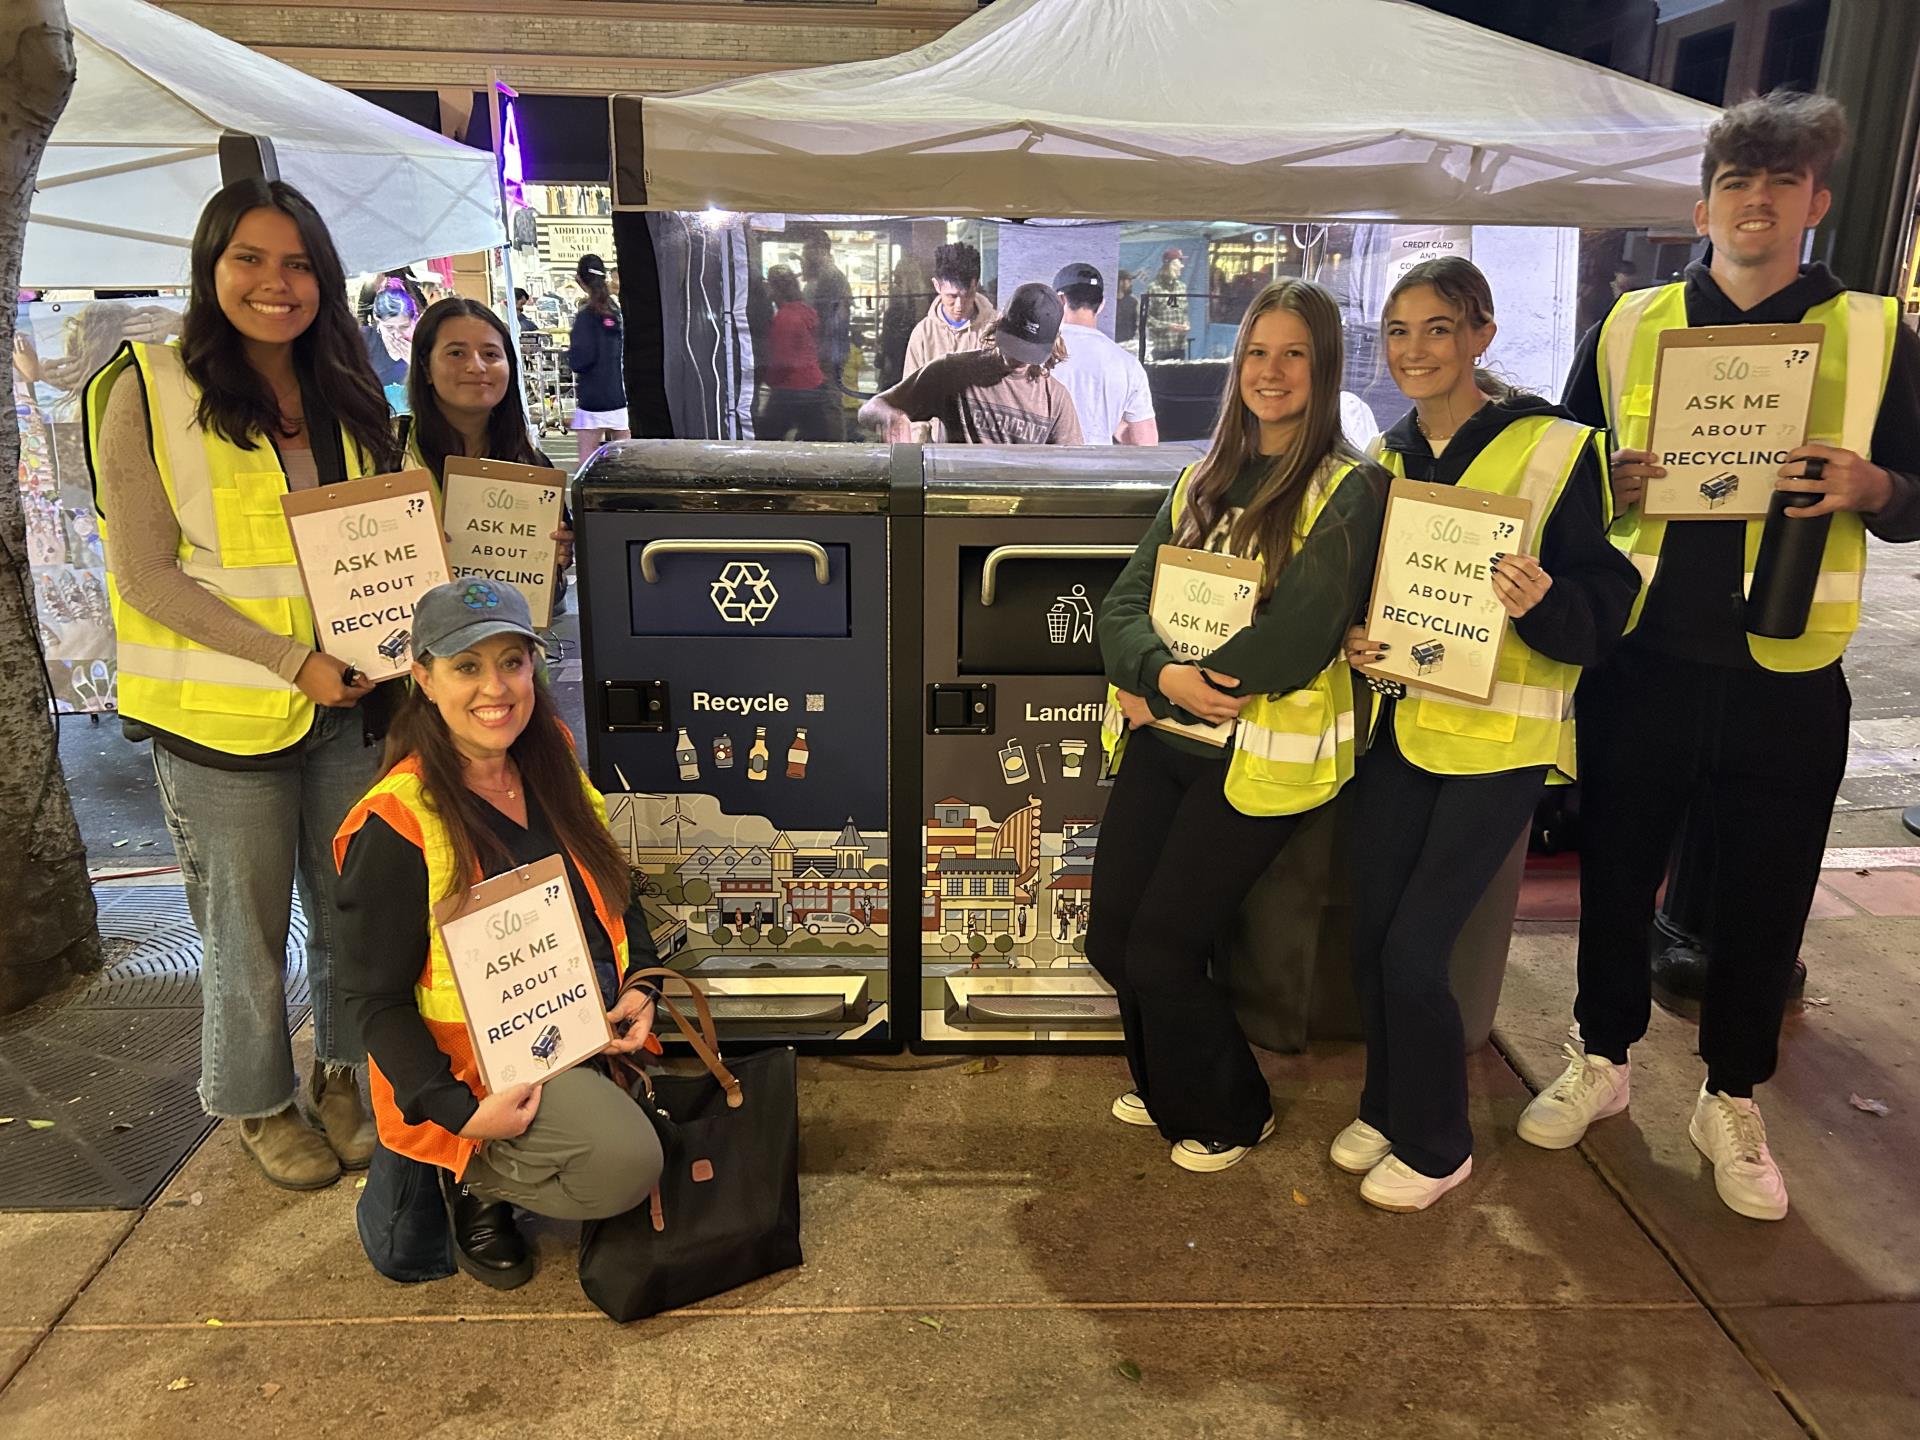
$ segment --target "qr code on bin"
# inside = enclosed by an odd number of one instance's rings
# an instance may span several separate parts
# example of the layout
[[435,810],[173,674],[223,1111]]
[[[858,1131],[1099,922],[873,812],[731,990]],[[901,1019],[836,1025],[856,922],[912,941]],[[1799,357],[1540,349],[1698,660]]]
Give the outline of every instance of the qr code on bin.
[[805,710],[809,713],[823,713],[825,709],[826,699],[825,695],[820,693],[808,693],[805,697]]

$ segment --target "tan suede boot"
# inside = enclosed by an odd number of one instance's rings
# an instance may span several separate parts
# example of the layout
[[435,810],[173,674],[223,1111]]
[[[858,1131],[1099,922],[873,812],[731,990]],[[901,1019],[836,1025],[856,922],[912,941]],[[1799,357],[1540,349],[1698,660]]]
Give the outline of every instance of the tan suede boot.
[[332,1184],[341,1177],[341,1164],[325,1139],[308,1125],[295,1106],[291,1105],[271,1116],[238,1121],[241,1142],[272,1184],[294,1190],[316,1190]]
[[310,1079],[309,1096],[311,1109],[325,1138],[345,1170],[355,1171],[365,1169],[369,1164],[376,1145],[376,1124],[362,1103],[355,1076],[350,1069],[324,1066],[316,1060]]

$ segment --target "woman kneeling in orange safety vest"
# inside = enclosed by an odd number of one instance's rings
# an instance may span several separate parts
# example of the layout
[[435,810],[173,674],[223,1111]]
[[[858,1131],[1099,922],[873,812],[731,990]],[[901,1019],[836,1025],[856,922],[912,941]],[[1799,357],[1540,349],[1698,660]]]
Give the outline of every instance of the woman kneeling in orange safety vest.
[[628,862],[607,830],[604,804],[583,775],[535,662],[536,638],[525,599],[506,583],[463,579],[427,592],[414,612],[414,687],[390,730],[384,775],[350,813],[335,840],[344,931],[340,969],[345,1003],[367,1036],[373,1104],[380,1142],[358,1216],[363,1242],[377,1269],[397,1280],[427,1279],[446,1274],[445,1228],[422,1188],[438,1180],[451,1226],[455,1264],[486,1284],[507,1290],[531,1278],[533,1261],[512,1219],[512,1206],[561,1219],[607,1218],[638,1205],[656,1183],[663,1162],[658,1139],[644,1113],[592,1061],[536,1085],[520,1084],[489,1093],[483,1084],[434,906],[486,878],[560,854],[564,863],[619,1054],[637,1051],[650,1040],[654,995],[644,988],[620,993],[632,943],[651,964],[653,945],[636,906],[628,908]]

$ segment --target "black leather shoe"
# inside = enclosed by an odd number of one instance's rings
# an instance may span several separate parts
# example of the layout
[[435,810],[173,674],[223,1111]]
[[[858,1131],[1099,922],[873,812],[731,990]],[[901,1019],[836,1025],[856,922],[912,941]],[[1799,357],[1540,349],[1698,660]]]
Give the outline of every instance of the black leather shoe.
[[[1653,956],[1651,970],[1653,998],[1664,1009],[1680,1018],[1698,1023],[1711,958],[1707,952],[1683,941],[1675,941]],[[1807,972],[1804,961],[1795,959],[1786,999],[1790,1005],[1804,1000]]]
[[450,1171],[440,1170],[440,1182],[455,1242],[455,1260],[461,1270],[494,1289],[509,1290],[525,1284],[533,1276],[534,1264],[507,1202],[483,1200],[466,1186],[455,1181]]

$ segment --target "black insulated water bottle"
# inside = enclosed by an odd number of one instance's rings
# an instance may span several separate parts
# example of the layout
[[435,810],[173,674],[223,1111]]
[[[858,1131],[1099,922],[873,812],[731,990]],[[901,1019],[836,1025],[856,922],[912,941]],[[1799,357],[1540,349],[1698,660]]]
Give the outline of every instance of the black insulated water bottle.
[[1804,633],[1819,577],[1823,553],[1832,518],[1831,513],[1811,519],[1796,518],[1787,512],[1817,504],[1823,497],[1816,493],[1775,491],[1766,518],[1746,609],[1746,632],[1763,638],[1795,639]]

